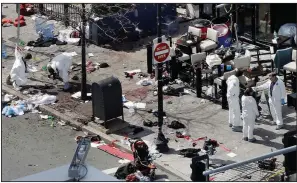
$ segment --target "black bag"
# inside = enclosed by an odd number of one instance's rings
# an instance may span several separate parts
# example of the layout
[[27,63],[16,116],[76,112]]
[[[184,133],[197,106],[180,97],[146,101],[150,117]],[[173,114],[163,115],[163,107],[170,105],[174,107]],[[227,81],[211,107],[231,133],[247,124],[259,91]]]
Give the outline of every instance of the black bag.
[[131,174],[136,172],[136,169],[133,163],[129,162],[131,163],[124,164],[118,168],[114,176],[118,179],[126,179],[127,176]]

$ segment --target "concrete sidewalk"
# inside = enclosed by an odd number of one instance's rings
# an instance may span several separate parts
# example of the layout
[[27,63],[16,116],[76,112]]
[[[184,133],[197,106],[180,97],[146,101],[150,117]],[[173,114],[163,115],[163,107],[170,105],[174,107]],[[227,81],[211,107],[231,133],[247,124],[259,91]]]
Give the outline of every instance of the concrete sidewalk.
[[[170,139],[169,143],[170,151],[155,160],[156,164],[161,168],[189,182],[191,172],[190,165],[191,159],[182,157],[177,154],[178,149],[192,147],[192,143],[184,139],[178,139],[175,135],[176,131],[184,131],[194,139],[206,136],[223,144],[217,149],[217,153],[211,157],[212,163],[223,164],[227,164],[248,159],[283,147],[281,140],[283,134],[289,130],[296,128],[296,111],[285,106],[284,109],[284,117],[285,129],[276,131],[274,126],[272,126],[268,120],[262,119],[258,122],[255,128],[255,136],[258,141],[252,144],[241,140],[242,138],[242,133],[234,133],[228,126],[228,111],[222,110],[220,106],[204,99],[197,98],[192,94],[176,97],[172,97],[164,96],[164,110],[167,114],[163,130],[165,136]],[[99,134],[104,139],[110,142],[117,140],[121,141],[126,136],[133,138],[138,137],[152,143],[157,134],[157,127],[148,128],[143,126],[143,120],[149,119],[154,122],[158,119],[150,112],[137,110],[135,115],[131,116],[128,110],[124,108],[125,124],[135,125],[143,128],[145,130],[135,135],[131,135],[132,129],[129,125],[106,136],[105,131],[100,124],[88,121],[88,125],[83,125],[80,119],[89,120],[92,113],[92,102],[82,103],[78,100],[71,99],[70,94],[61,92],[58,88],[48,89],[46,92],[57,95],[59,100],[56,105],[50,106],[43,106],[42,108],[61,119],[68,121],[73,125],[80,126],[85,130]],[[140,79],[136,77],[130,80],[124,77],[124,71],[128,70],[139,69],[146,72],[146,49],[141,49],[130,52],[118,52],[91,45],[87,49],[87,53],[93,53],[95,56],[88,59],[94,62],[106,62],[111,66],[108,68],[100,69],[87,75],[88,83],[96,82],[112,75],[118,77],[121,82],[123,88],[123,92],[128,100],[147,103],[146,110],[153,109],[157,109],[157,97],[153,95],[154,86],[146,86],[146,87],[135,85]],[[75,63],[80,63],[80,58],[81,48],[77,46],[69,45],[63,46],[53,46],[46,48],[33,48],[33,52],[34,59],[29,63],[36,66],[41,70],[42,66],[46,65],[49,60],[48,54],[62,52],[76,52],[78,56],[73,57]],[[34,27],[33,20],[26,18],[27,26],[21,28],[21,39],[26,42],[34,40],[38,37],[34,32]],[[3,38],[8,45],[13,47],[8,49],[8,53],[13,56],[14,51],[13,48],[14,44],[10,39],[16,37],[16,27],[7,27],[2,29]],[[46,74],[41,71],[30,76],[36,81],[31,80],[28,84],[34,86],[43,86],[49,81]],[[9,57],[2,62],[2,81],[5,81],[14,61],[14,57]],[[187,129],[181,130],[173,130],[166,126],[174,120],[177,120],[185,125]],[[3,14],[14,18],[16,14],[15,12],[14,5],[9,5],[9,8],[3,10]],[[25,96],[2,84],[3,87],[9,92],[24,98]],[[117,146],[129,152],[129,146],[117,142]],[[266,105],[261,104],[265,115],[269,113]],[[203,145],[203,141],[198,141],[196,148],[201,148]],[[70,77],[75,75],[80,76],[80,71],[76,72],[71,72]],[[230,152],[235,153],[230,156]]]

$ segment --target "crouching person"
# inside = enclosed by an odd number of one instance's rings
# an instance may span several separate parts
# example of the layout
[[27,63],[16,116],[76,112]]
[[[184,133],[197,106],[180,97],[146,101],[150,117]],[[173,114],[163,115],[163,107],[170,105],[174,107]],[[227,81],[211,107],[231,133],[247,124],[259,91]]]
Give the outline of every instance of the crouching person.
[[71,86],[70,87],[69,81],[69,77],[68,73],[70,68],[72,64],[72,57],[64,54],[63,53],[53,58],[49,64],[47,65],[47,69],[50,75],[48,76],[53,78],[53,80],[58,79],[63,81],[64,85],[64,91],[65,91],[69,90]]
[[242,109],[243,127],[243,140],[251,142],[257,141],[256,140],[253,135],[254,127],[256,118],[259,116],[259,113],[256,101],[253,96],[253,91],[251,88],[247,88],[244,93],[244,94],[241,99],[242,101]]

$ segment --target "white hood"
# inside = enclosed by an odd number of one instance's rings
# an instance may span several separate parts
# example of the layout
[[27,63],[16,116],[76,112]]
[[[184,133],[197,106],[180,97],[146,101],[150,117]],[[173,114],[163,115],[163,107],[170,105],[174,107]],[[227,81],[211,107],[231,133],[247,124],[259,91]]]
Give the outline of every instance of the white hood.
[[256,102],[256,100],[251,96],[242,96],[242,117],[247,118],[255,119],[259,114],[258,108]]

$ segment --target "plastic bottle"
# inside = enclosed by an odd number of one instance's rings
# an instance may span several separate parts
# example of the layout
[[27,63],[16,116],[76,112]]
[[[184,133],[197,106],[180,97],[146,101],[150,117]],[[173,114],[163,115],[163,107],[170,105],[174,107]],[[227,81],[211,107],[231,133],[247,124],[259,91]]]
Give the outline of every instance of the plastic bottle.
[[2,58],[5,59],[7,58],[6,45],[4,44],[2,44]]

